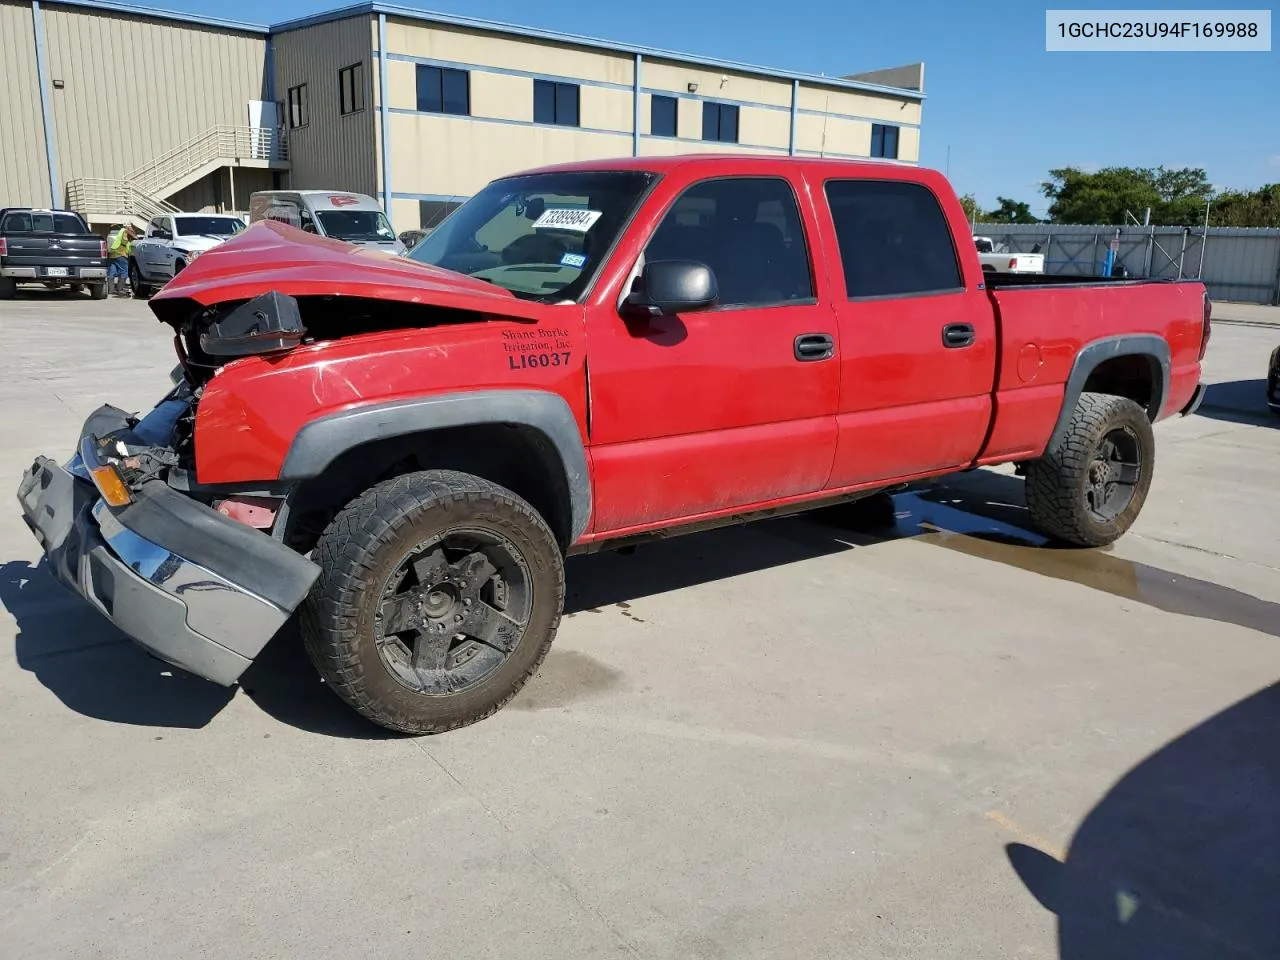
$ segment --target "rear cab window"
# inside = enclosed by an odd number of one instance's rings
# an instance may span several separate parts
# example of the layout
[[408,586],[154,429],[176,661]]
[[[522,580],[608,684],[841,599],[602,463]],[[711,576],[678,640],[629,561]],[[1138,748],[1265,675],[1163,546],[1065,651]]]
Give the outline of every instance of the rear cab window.
[[38,233],[83,234],[87,233],[86,228],[77,216],[65,213],[25,211],[6,215],[0,227],[0,233]]
[[849,180],[827,179],[824,190],[836,233],[847,296],[852,300],[892,297],[935,295],[962,291],[964,287],[955,244],[941,205],[935,195],[924,185],[905,181]]
[[688,260],[706,264],[714,272],[719,290],[720,308],[781,306],[814,302],[814,287],[810,258],[795,193],[788,179],[742,176],[710,179],[692,184],[676,199],[659,224],[645,249],[645,261]]

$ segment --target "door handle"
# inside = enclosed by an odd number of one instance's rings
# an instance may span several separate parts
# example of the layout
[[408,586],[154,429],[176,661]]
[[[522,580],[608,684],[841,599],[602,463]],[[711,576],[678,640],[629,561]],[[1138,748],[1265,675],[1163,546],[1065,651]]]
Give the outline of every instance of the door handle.
[[834,353],[834,340],[832,336],[827,334],[804,334],[796,337],[794,343],[794,357],[801,362],[820,361],[830,358]]
[[945,347],[950,348],[961,348],[970,346],[976,341],[976,332],[974,326],[968,323],[952,323],[944,326],[942,330],[942,340]]

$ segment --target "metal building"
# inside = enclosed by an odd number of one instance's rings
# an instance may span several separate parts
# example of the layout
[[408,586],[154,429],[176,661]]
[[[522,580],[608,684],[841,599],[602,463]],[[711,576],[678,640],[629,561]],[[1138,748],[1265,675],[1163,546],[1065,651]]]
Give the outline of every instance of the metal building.
[[398,231],[433,224],[455,203],[496,176],[530,166],[568,160],[714,150],[918,161],[924,65],[919,64],[839,78],[795,73],[371,2],[271,26],[170,13],[102,0],[0,0],[0,71],[7,93],[0,106],[0,205],[70,205],[99,222],[126,217],[141,221],[167,209],[244,211],[250,191],[271,185],[356,191],[380,197]]

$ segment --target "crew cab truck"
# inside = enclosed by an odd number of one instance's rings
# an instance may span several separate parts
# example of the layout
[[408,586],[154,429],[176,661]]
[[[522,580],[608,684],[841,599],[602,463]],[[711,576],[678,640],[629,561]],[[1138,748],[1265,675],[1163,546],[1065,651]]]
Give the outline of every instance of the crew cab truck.
[[1153,421],[1196,409],[1210,320],[1205,288],[1197,282],[1099,281],[983,274],[957,197],[940,173],[911,167],[812,159],[700,156],[603,161],[547,168],[494,181],[403,258],[393,258],[266,221],[202,255],[149,302],[156,317],[174,329],[181,368],[175,387],[141,418],[108,405],[86,421],[70,461],[39,458],[22,479],[18,498],[55,575],[163,660],[231,685],[295,609],[314,665],[335,692],[366,717],[393,730],[436,733],[481,719],[505,704],[540,665],[562,616],[565,556],[845,501],[985,464],[1022,464],[1031,521],[1048,536],[1082,547],[1111,543],[1134,523],[1154,477]]
[[145,298],[184,269],[201,254],[245,229],[246,225],[241,218],[231,215],[190,213],[157,216],[151,220],[143,237],[133,242],[128,263],[130,284],[135,297]]
[[67,286],[73,291],[88,290],[93,299],[105,299],[107,290],[105,241],[90,231],[82,217],[74,211],[25,208],[0,208],[0,299],[13,299],[18,284],[39,284],[51,289]]

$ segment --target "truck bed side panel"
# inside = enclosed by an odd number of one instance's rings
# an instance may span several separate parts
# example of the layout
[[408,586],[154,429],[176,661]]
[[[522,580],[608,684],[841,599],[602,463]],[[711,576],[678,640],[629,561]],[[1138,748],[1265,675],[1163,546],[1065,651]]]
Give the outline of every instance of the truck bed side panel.
[[1199,283],[1139,283],[1089,286],[1020,286],[990,292],[1001,333],[993,428],[979,462],[989,462],[1040,455],[1054,429],[1075,358],[1086,344],[1109,337],[1143,334],[1158,336],[1168,342],[1172,361],[1161,417],[1179,411],[1190,399],[1201,376],[1198,358],[1202,332],[1203,289]]

